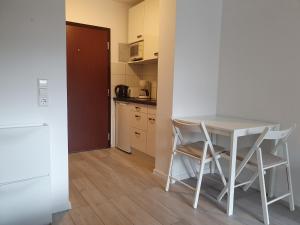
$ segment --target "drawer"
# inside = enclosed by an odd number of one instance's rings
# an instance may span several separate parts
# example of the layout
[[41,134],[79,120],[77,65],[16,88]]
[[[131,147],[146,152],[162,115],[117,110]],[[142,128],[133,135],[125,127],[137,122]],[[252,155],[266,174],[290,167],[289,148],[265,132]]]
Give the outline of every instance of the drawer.
[[146,143],[147,145],[146,138],[146,132],[141,130],[132,128],[131,133],[131,147],[140,151],[145,152],[146,152]]
[[156,122],[155,118],[156,119],[154,115],[148,115],[148,124],[147,137],[147,141],[146,154],[151,155],[149,156],[155,157],[155,147],[156,149],[155,142],[155,138]]
[[134,112],[147,113],[148,111],[148,110],[147,106],[139,104],[131,104],[131,110]]
[[156,115],[156,107],[154,106],[148,106],[148,114]]
[[130,122],[131,120],[131,125],[134,129],[135,128],[143,130],[147,130],[147,114],[143,113],[135,112],[131,112],[130,118],[131,116]]

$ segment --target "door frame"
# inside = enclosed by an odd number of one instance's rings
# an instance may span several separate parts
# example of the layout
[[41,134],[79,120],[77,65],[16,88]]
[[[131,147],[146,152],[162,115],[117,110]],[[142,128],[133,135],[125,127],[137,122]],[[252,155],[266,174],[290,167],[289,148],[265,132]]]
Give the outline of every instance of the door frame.
[[[108,120],[108,128],[109,136],[108,143],[109,149],[111,146],[111,136],[112,138],[111,129],[111,30],[110,28],[102,27],[91,25],[74,22],[68,21],[66,21],[66,25],[76,26],[78,27],[82,27],[99,30],[103,30],[108,32],[108,41],[109,45],[108,54],[109,59],[108,60],[108,75],[107,73],[108,79],[108,91],[109,89],[108,98],[109,98],[107,107],[109,117]],[[67,77],[68,79],[68,76]]]

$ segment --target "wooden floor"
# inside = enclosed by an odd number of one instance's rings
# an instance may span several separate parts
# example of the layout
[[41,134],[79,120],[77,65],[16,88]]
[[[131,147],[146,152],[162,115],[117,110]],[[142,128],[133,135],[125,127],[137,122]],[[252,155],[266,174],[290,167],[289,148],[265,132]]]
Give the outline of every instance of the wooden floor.
[[[141,153],[137,152],[131,155],[115,149],[109,149],[73,154],[69,155],[70,181],[70,198],[72,205],[72,210],[68,212],[54,215],[54,225],[126,225],[130,224],[141,225],[165,225],[169,224],[176,225],[242,225],[257,225],[262,224],[262,212],[258,192],[252,190],[246,193],[241,191],[237,191],[234,216],[227,217],[224,210],[225,202],[221,205],[206,197],[201,196],[198,209],[193,209],[192,205],[193,193],[180,185],[172,185],[169,193],[164,192],[164,181],[152,174],[154,163],[153,159]],[[300,224],[300,214],[298,208],[295,213],[290,213],[287,207],[280,204],[275,204],[270,207],[270,214],[271,224],[278,225],[287,225]],[[210,181],[209,177],[204,180],[206,184],[204,188],[206,192],[218,189],[217,184]],[[190,183],[195,183],[192,179]]]

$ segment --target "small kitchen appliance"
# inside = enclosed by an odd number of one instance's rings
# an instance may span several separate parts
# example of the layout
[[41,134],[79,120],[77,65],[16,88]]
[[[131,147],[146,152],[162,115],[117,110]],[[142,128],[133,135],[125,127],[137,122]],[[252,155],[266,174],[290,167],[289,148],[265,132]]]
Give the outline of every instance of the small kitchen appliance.
[[144,41],[140,41],[129,45],[129,53],[130,61],[136,61],[143,60],[144,48]]
[[128,96],[128,89],[129,87],[125,85],[118,85],[115,87],[115,91],[116,97],[123,98],[127,98]]
[[151,90],[150,92],[151,88],[151,85],[150,81],[144,80],[140,80],[139,83],[140,89],[138,98],[143,99],[150,99],[151,97],[151,92],[150,94]]

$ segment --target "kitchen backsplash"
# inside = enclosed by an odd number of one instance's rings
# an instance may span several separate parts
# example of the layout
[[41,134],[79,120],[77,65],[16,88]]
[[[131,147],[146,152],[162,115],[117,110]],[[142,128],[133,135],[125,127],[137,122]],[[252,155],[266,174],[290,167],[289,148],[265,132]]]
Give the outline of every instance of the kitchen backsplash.
[[151,98],[152,98],[156,99],[157,89],[157,64],[137,65],[128,65],[127,63],[119,62],[115,62],[111,64],[111,89],[113,93],[112,94],[113,98],[115,95],[114,90],[116,85],[123,84],[127,85],[134,88],[139,89],[139,80],[149,80],[151,83]]

